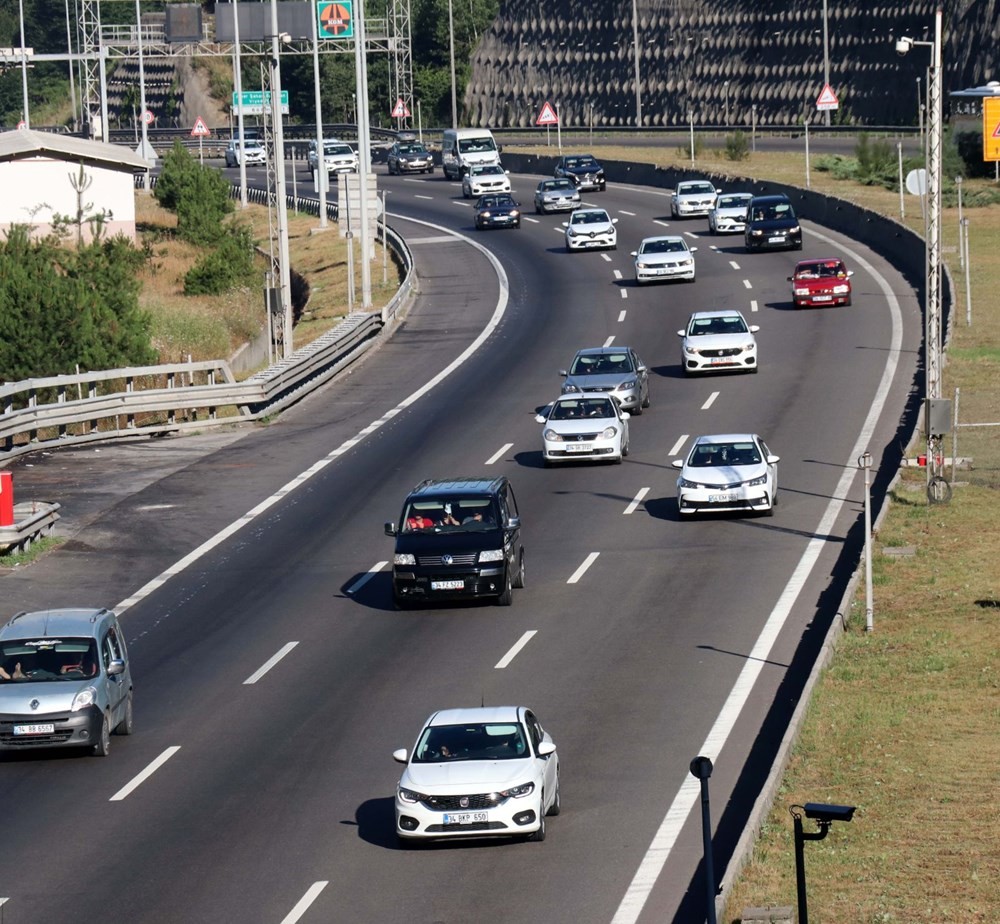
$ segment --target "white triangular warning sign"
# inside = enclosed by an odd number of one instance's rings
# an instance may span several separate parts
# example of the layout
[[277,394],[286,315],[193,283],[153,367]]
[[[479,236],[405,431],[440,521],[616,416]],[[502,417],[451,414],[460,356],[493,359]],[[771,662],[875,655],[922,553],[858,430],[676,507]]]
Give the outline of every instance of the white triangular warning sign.
[[205,136],[210,135],[210,131],[201,117],[197,117],[190,134],[194,137]]
[[404,103],[403,98],[398,98],[394,108],[391,113],[391,117],[396,118],[406,118],[410,117],[410,112]]
[[822,110],[834,110],[839,108],[839,101],[831,86],[826,83],[816,102],[817,109]]
[[536,120],[536,125],[553,125],[559,123],[559,119],[551,103],[546,101],[543,105]]

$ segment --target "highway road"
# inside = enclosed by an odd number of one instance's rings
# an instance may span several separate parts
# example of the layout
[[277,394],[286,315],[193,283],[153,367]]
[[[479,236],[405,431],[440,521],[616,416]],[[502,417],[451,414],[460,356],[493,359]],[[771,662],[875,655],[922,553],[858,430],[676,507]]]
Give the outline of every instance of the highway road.
[[[392,222],[411,244],[419,264],[421,300],[394,337],[348,374],[279,419],[207,454],[192,453],[87,526],[67,548],[2,582],[8,606],[121,601],[136,683],[136,735],[116,740],[107,760],[66,753],[20,754],[1,760],[7,846],[0,854],[4,923],[100,919],[135,922],[566,922],[693,922],[704,918],[700,827],[689,763],[698,753],[711,755],[716,869],[721,877],[858,554],[863,488],[855,460],[872,451],[882,491],[899,458],[901,417],[913,393],[920,336],[920,308],[905,281],[872,251],[807,223],[803,256],[842,255],[855,271],[852,308],[794,311],[786,279],[799,253],[744,254],[739,239],[709,237],[703,219],[672,222],[664,193],[620,186],[584,198],[619,217],[619,248],[609,253],[565,254],[559,218],[526,212],[521,230],[475,232],[470,202],[440,176],[386,178]],[[435,708],[519,702],[533,707],[560,748],[563,810],[542,844],[479,840],[401,851],[393,835],[392,798],[400,767],[390,759]],[[382,532],[410,487],[427,476],[509,474],[523,515],[528,580],[509,609],[485,605],[394,612],[386,566],[393,548]],[[632,424],[632,452],[622,465],[542,468],[536,411],[558,393],[561,370],[579,347],[631,343],[652,370],[652,406]],[[780,501],[773,518],[721,517],[679,522],[671,463],[698,433],[758,431],[779,456]],[[734,306],[759,326],[760,374],[687,379],[679,370],[679,330],[692,310]],[[643,235],[683,232],[697,248],[698,282],[639,288],[632,283],[631,251]],[[516,197],[528,205],[538,177],[514,176]],[[816,799],[845,802],[833,787]]]

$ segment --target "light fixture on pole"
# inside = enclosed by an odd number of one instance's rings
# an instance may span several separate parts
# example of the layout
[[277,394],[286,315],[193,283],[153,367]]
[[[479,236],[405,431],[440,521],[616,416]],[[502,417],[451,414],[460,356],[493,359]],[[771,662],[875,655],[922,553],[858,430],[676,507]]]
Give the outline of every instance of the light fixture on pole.
[[30,118],[28,88],[27,73],[27,51],[25,41],[24,21],[23,0],[19,0],[20,31],[22,76],[23,110],[22,118],[25,124],[24,128],[30,128]]

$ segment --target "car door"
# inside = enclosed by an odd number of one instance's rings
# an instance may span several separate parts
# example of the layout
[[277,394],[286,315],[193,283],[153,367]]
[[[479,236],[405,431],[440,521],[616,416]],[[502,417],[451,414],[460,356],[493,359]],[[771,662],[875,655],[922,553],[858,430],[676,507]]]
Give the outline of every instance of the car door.
[[[770,492],[771,490],[772,500],[776,496],[778,488],[777,471],[777,463],[767,463],[768,471],[771,485]],[[772,455],[771,451],[764,442],[763,440],[758,437],[758,441],[759,449],[762,454],[762,458],[766,459]]]
[[[538,756],[538,747],[544,741],[551,742],[551,738],[544,730],[535,716],[530,710],[526,710],[524,716],[537,766],[539,770],[546,799],[550,805],[557,787],[558,759],[555,753],[544,756]],[[547,807],[543,804],[542,811]]]
[[633,367],[638,377],[640,385],[640,404],[644,404],[647,399],[649,394],[648,375],[648,369],[646,366],[634,351],[630,349],[630,356]]
[[[102,657],[107,678],[107,685],[109,701],[109,706],[112,718],[111,722],[113,729],[122,719],[129,685],[126,655],[123,641],[116,628],[112,625],[108,630],[102,642]],[[126,662],[126,670],[119,674],[109,676],[108,671],[113,660],[120,660]]]

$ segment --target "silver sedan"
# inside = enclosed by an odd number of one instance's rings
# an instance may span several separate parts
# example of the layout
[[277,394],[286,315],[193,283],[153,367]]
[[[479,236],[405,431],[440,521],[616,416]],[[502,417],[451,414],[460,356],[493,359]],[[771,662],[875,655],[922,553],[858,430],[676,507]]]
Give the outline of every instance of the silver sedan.
[[628,412],[623,411],[615,400],[605,394],[567,394],[559,397],[544,412],[536,415],[536,421],[545,425],[543,432],[543,461],[546,466],[561,462],[592,460],[620,463],[629,452]]

